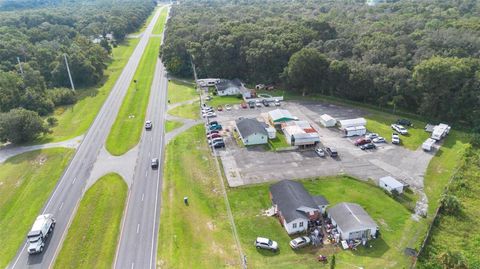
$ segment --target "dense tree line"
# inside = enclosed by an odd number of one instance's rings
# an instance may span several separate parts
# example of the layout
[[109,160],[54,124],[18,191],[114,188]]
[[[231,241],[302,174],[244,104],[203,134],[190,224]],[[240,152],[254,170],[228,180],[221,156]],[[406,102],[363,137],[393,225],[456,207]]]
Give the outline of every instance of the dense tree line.
[[288,89],[306,94],[319,93],[395,109],[401,109],[420,114],[433,120],[441,120],[475,127],[480,131],[480,27],[480,4],[474,0],[445,1],[441,0],[411,1],[396,1],[372,7],[365,5],[363,1],[330,1],[324,0],[284,1],[199,1],[187,0],[173,7],[161,56],[169,72],[179,76],[192,76],[190,62],[194,61],[199,77],[211,77],[240,78],[249,83],[281,83]]
[[[0,11],[0,112],[2,117],[6,117],[11,109],[21,108],[34,112],[41,116],[47,115],[52,112],[56,106],[72,104],[76,101],[76,96],[70,89],[70,83],[63,55],[67,55],[69,65],[75,86],[81,91],[83,87],[92,86],[101,82],[104,77],[104,71],[110,58],[111,46],[115,46],[125,38],[126,34],[137,30],[151,13],[154,7],[154,3],[150,1],[116,1],[114,6],[111,1],[97,1],[89,0],[72,2],[72,1],[55,0],[48,2],[29,0],[18,2],[24,7],[35,7],[39,5],[49,4],[48,7],[7,11]],[[2,135],[0,139],[4,140],[9,137]],[[114,38],[107,38],[112,34]],[[12,5],[7,6],[12,9]]]

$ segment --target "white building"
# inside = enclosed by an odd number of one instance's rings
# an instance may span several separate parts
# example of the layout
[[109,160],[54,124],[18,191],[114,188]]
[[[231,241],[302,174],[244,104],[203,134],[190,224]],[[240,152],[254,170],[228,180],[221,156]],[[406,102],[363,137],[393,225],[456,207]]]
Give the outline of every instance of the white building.
[[268,118],[269,122],[273,125],[277,125],[282,123],[285,122],[298,120],[298,118],[293,116],[288,110],[282,109],[276,109],[268,112]]
[[333,127],[335,126],[337,122],[334,118],[327,114],[324,114],[320,116],[320,123],[325,127]]
[[394,178],[390,176],[386,176],[379,179],[379,186],[384,189],[391,193],[394,190],[400,194],[403,193],[404,184],[403,184]]
[[283,180],[270,186],[270,197],[276,213],[282,225],[289,235],[306,231],[310,220],[318,220],[325,211],[329,203],[323,196],[311,196],[300,182],[289,180]]
[[332,224],[336,226],[341,236],[342,240],[351,240],[360,239],[367,240],[375,236],[378,230],[378,226],[375,222],[361,206],[357,204],[344,202],[336,205],[332,207],[327,210],[328,216],[331,218]]
[[217,78],[206,78],[204,79],[199,79],[197,80],[197,84],[202,87],[216,86],[215,85],[221,80]]
[[366,120],[365,118],[357,118],[353,119],[339,120],[339,125],[340,129],[344,129],[349,127],[353,127],[366,126],[367,121]]
[[251,145],[255,145],[264,144],[268,143],[268,134],[263,124],[255,119],[243,118],[245,119],[235,120],[236,125],[236,129],[242,141],[246,146]]
[[301,146],[314,145],[320,142],[319,133],[306,121],[291,121],[289,122],[282,123],[282,130],[284,134],[287,143],[293,146]]
[[361,136],[366,134],[366,128],[363,126],[358,126],[356,127],[348,127],[344,129],[343,129],[345,136],[349,137],[354,136]]

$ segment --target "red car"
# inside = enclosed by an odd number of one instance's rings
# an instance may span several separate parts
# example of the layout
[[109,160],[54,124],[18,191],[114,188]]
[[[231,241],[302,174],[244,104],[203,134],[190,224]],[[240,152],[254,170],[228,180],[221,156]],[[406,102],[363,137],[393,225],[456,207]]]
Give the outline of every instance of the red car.
[[222,137],[219,133],[214,133],[207,135],[207,139],[212,139]]
[[246,109],[248,108],[248,106],[246,102],[242,102],[241,104],[241,108]]
[[358,146],[366,144],[371,143],[371,140],[366,138],[360,138],[358,139],[354,142],[355,146]]

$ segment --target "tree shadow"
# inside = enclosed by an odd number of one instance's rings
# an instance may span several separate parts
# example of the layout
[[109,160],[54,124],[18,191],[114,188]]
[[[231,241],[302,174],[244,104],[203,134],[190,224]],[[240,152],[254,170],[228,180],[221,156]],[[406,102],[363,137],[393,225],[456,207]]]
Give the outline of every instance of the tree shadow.
[[390,248],[387,244],[383,239],[382,237],[376,239],[368,241],[366,245],[364,246],[359,246],[356,250],[352,250],[352,253],[357,256],[371,257],[378,258],[383,256]]

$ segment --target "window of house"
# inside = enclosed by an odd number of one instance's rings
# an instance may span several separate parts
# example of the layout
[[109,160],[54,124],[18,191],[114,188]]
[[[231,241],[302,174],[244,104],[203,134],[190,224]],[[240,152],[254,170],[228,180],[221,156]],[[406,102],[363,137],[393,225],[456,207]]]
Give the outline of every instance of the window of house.
[[292,227],[295,228],[297,228],[297,224],[295,223],[293,223]]
[[299,224],[299,227],[303,227],[304,225],[303,221],[302,223],[301,221]]

